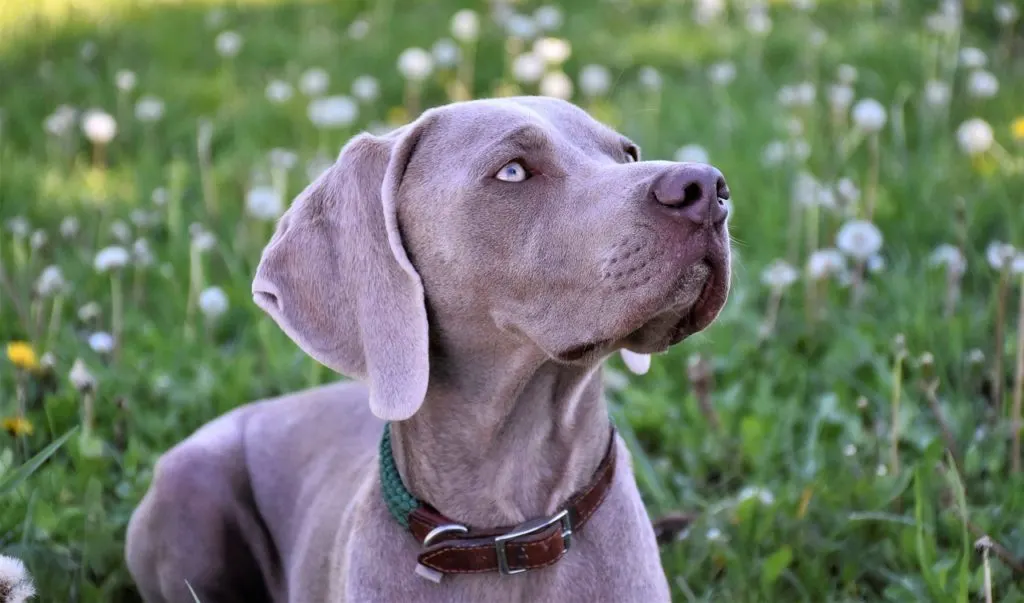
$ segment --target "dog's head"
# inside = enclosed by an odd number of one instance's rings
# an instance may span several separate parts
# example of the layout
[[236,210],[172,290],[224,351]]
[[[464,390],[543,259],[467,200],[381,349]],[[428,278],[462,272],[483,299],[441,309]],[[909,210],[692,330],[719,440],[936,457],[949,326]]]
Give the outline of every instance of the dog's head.
[[372,412],[385,419],[400,420],[411,416],[421,405],[428,381],[431,341],[443,347],[446,336],[468,330],[478,332],[486,349],[497,349],[496,337],[538,350],[557,363],[594,363],[622,347],[637,352],[659,352],[710,325],[726,301],[730,277],[725,181],[718,169],[701,164],[641,160],[635,144],[569,103],[545,98],[526,97],[451,104],[428,111],[413,123],[382,137],[359,135],[343,148],[336,164],[305,189],[283,217],[262,258],[253,285],[254,299],[308,354],[338,372],[370,381]]

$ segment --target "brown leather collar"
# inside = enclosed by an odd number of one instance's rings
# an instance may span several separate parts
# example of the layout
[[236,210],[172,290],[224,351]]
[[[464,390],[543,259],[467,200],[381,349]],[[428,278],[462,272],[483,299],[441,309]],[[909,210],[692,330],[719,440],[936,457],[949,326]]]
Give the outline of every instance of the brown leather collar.
[[605,455],[589,485],[574,495],[560,511],[551,516],[531,520],[515,527],[480,530],[462,525],[444,516],[422,501],[408,516],[409,530],[424,547],[418,558],[420,565],[443,574],[463,574],[497,572],[506,575],[515,574],[552,565],[570,549],[573,535],[581,530],[606,497],[614,475],[616,443],[616,434],[613,426]]

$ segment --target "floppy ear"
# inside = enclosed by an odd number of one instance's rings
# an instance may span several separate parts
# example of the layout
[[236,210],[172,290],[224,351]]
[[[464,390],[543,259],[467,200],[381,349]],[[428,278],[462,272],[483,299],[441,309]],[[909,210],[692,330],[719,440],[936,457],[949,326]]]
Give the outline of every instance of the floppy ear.
[[369,381],[371,412],[387,421],[410,418],[422,405],[428,381],[428,325],[421,279],[406,254],[397,222],[397,195],[407,163],[426,124],[423,119],[382,137],[361,133],[344,146],[335,164],[304,190],[284,214],[262,256],[252,287],[254,301],[311,357],[343,375]]

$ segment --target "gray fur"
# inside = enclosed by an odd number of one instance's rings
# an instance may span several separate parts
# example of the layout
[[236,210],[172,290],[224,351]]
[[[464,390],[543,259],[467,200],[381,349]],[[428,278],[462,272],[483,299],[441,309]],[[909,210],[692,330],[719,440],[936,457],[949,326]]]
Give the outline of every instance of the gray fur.
[[[482,529],[513,524],[554,512],[590,479],[607,445],[609,418],[602,396],[601,362],[614,351],[659,352],[709,325],[725,303],[729,285],[729,240],[719,196],[727,196],[721,175],[708,165],[629,161],[630,142],[571,104],[551,99],[524,97],[451,104],[428,111],[413,123],[384,136],[357,135],[342,151],[335,165],[302,193],[282,218],[264,253],[253,283],[254,299],[307,354],[354,380],[247,404],[211,422],[159,458],[150,488],[130,521],[126,555],[129,569],[148,603],[191,602],[186,579],[203,602],[392,603],[555,601],[656,603],[670,598],[652,527],[636,487],[626,446],[617,440],[620,457],[611,491],[564,558],[551,567],[515,576],[458,575],[435,584],[414,574],[418,545],[389,515],[379,492],[376,451],[384,420],[392,420],[395,459],[407,488],[451,518]],[[493,175],[512,159],[524,159],[534,173],[524,183],[498,181]]]

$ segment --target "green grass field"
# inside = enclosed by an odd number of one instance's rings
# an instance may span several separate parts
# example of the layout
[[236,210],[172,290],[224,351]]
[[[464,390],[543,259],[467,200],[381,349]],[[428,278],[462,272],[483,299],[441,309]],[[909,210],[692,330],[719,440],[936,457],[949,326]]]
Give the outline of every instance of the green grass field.
[[[652,516],[693,513],[693,522],[662,548],[676,601],[1024,601],[1024,479],[1013,446],[1020,434],[1024,266],[1024,248],[1024,37],[1012,3],[964,0],[962,13],[933,1],[865,0],[738,2],[639,0],[565,0],[556,11],[531,1],[511,4],[504,11],[462,0],[251,1],[41,0],[0,4],[0,343],[13,342],[0,366],[0,553],[23,559],[35,577],[41,602],[138,602],[122,561],[127,517],[147,487],[155,457],[206,421],[244,402],[337,378],[302,354],[250,300],[251,275],[277,215],[355,132],[403,124],[425,107],[462,97],[572,91],[572,100],[641,143],[645,158],[706,158],[724,171],[732,188],[735,286],[717,324],[659,358],[646,376],[629,376],[618,357],[609,360],[610,405],[635,453],[638,479]],[[478,40],[452,43],[452,16],[468,6],[481,14]],[[433,70],[417,84],[413,54],[398,59],[411,46],[435,51]],[[311,97],[359,96],[312,103]],[[996,544],[975,548],[985,534]]]

